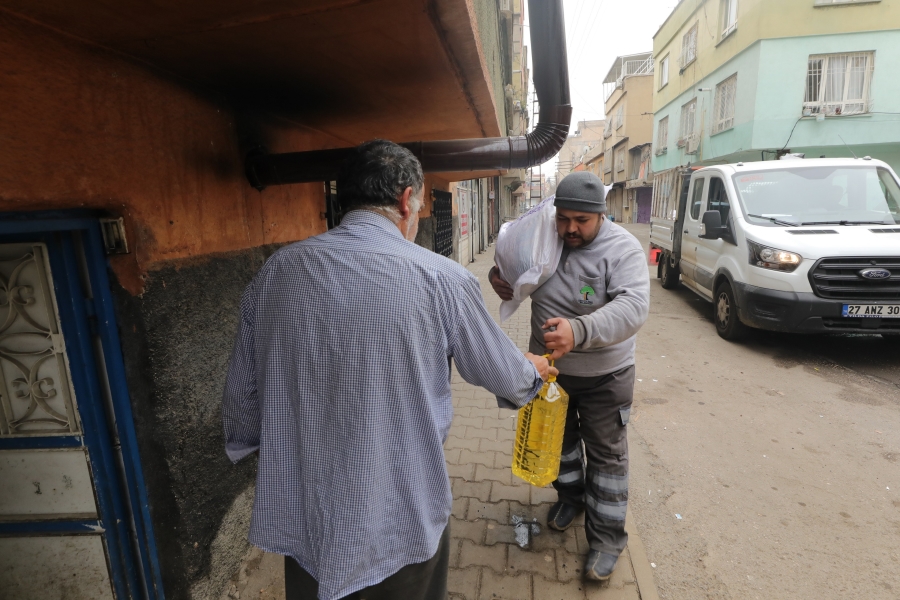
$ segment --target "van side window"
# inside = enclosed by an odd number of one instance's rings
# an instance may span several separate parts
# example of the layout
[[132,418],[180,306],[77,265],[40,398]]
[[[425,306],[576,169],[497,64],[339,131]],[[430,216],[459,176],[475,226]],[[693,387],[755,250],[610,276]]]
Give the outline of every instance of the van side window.
[[726,188],[723,180],[717,177],[712,177],[710,180],[708,199],[707,210],[712,211],[718,211],[721,216],[721,221],[723,225],[727,225],[730,212],[730,205],[728,200]]
[[695,221],[699,219],[701,204],[702,204],[703,192],[705,179],[700,178],[693,181],[693,191],[691,199],[690,214],[691,218]]

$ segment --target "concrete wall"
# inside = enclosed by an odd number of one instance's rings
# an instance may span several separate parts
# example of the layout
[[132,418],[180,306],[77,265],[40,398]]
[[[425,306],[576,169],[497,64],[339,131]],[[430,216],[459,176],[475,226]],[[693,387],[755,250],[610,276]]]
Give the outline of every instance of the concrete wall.
[[[607,176],[607,183],[625,181],[631,173],[632,159],[628,150],[651,142],[653,131],[653,119],[652,111],[654,78],[653,74],[643,76],[629,76],[624,79],[622,89],[616,89],[606,102],[606,112],[608,121],[612,123],[610,136],[604,140],[604,152],[607,160],[613,161],[612,179]],[[620,171],[616,168],[615,155],[622,147],[626,153],[624,170]],[[616,115],[621,107],[623,111],[623,125],[616,129]]]
[[653,120],[652,110],[654,75],[646,76],[631,76],[624,79],[625,96],[627,103],[624,117],[625,121],[624,127],[625,135],[628,139],[627,145],[629,149],[652,142]]
[[[122,288],[116,289],[119,325],[142,462],[150,496],[150,505],[167,598],[216,600],[248,547],[246,522],[250,505],[239,507],[237,518],[226,519],[236,498],[245,492],[252,496],[256,470],[255,456],[233,466],[224,454],[221,421],[221,395],[238,315],[240,294],[276,246],[269,246],[168,265],[148,273],[143,294],[135,297]],[[234,552],[215,556],[210,545],[217,538]]]
[[507,118],[505,106],[503,67],[505,61],[510,61],[510,48],[501,46],[500,25],[500,18],[497,0],[471,0],[474,10],[479,39],[491,87],[496,113],[500,126],[500,131],[507,132]]

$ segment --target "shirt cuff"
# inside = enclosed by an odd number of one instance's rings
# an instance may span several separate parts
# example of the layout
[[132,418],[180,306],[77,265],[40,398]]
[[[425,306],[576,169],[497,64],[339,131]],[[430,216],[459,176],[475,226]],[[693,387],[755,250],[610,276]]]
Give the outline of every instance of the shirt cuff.
[[535,379],[527,400],[520,405],[511,400],[497,396],[498,409],[499,408],[518,410],[528,404],[539,392],[545,383],[536,368],[534,368]]
[[236,463],[247,456],[259,450],[259,445],[254,445],[252,446],[236,442],[226,442],[226,453],[229,459],[234,463]]
[[574,342],[574,347],[579,348],[584,343],[586,335],[586,330],[583,323],[577,318],[568,319],[573,332]]

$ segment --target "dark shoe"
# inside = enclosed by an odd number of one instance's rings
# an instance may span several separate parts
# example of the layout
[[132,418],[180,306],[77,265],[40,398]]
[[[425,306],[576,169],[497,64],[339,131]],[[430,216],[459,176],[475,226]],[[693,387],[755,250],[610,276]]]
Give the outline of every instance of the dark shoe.
[[604,553],[596,550],[590,550],[585,566],[585,578],[597,581],[605,581],[609,579],[617,563],[618,556]]
[[547,522],[548,527],[559,531],[563,531],[569,528],[572,524],[574,519],[584,510],[558,500],[550,509],[548,513]]

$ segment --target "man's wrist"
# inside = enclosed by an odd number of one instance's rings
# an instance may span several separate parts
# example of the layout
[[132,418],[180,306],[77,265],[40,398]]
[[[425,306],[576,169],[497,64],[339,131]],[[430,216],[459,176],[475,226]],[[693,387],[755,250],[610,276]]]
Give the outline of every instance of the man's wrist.
[[586,336],[586,332],[584,324],[576,318],[567,319],[572,330],[574,348],[577,348],[583,344]]
[[488,276],[489,281],[492,282],[497,273],[498,269],[497,269],[496,265],[493,265],[489,271]]

